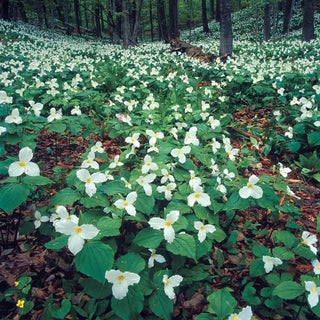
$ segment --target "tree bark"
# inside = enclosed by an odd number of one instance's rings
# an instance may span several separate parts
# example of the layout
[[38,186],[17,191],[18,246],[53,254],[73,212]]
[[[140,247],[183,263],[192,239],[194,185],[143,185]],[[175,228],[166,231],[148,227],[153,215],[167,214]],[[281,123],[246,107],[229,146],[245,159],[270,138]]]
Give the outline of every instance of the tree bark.
[[233,43],[232,29],[231,10],[230,0],[222,0],[224,1],[220,1],[220,13],[221,17],[220,26],[220,46],[219,55],[221,56],[226,54],[228,55],[232,55]]
[[155,41],[154,40],[153,33],[153,19],[152,4],[152,0],[149,0],[149,12],[150,26],[150,30],[151,42]]
[[302,40],[308,42],[309,42],[314,39],[315,39],[314,28],[314,18],[315,4],[315,0],[304,0],[304,13],[303,17],[302,36]]
[[71,29],[69,15],[69,2],[67,1],[65,2],[64,3],[64,16],[66,27],[66,33],[67,35],[71,35],[72,31]]
[[1,18],[4,20],[9,20],[9,0],[3,0],[1,1],[2,3],[2,7]]
[[105,31],[104,19],[103,14],[103,8],[101,3],[100,2],[99,8],[101,23],[101,30],[103,34]]
[[216,0],[216,21],[219,22],[221,21],[221,16],[220,9],[221,11],[220,7],[221,8],[220,4],[222,0]]
[[169,0],[169,28],[170,38],[173,39],[179,36],[178,25],[178,0]]
[[100,15],[99,4],[97,4],[94,11],[95,19],[95,23],[96,27],[95,25],[96,35],[97,37],[101,38],[101,32],[100,19]]
[[18,2],[18,7],[20,12],[21,18],[23,22],[27,23],[28,21],[24,6],[23,2],[20,0]]
[[42,8],[43,15],[45,23],[46,28],[49,29],[49,25],[47,16],[47,12],[45,4],[43,0],[41,0],[41,4],[40,5]]
[[76,21],[77,31],[80,36],[81,33],[81,22],[80,11],[79,0],[74,0],[74,6]]
[[[116,43],[120,43],[120,40],[122,36],[122,31],[121,33],[122,28],[121,24],[122,24],[120,16],[116,16],[115,23],[115,28],[117,31],[115,35],[115,37]],[[122,12],[121,2],[118,0],[113,0],[113,11],[116,12]]]
[[268,41],[270,39],[271,35],[271,27],[270,14],[271,8],[270,4],[270,0],[265,0],[264,11],[264,41]]
[[209,29],[208,24],[207,15],[206,0],[202,0],[202,18],[203,28],[203,32],[208,33],[209,33]]
[[210,18],[212,20],[214,20],[215,16],[214,4],[214,0],[209,0],[209,4]]
[[277,2],[275,1],[277,0],[273,0],[273,41],[275,41],[275,38],[278,25],[278,11],[279,7]]
[[89,29],[88,14],[87,9],[87,5],[85,1],[84,4],[84,12],[85,18],[86,28]]
[[166,20],[165,9],[165,5],[164,0],[157,0],[157,7],[158,19],[158,23],[159,33],[160,39],[164,40],[165,44],[169,42],[169,37],[167,25]]
[[[57,11],[59,20],[61,21],[64,27],[66,27],[64,16],[63,16],[61,7],[60,3],[56,0],[53,0],[53,1],[55,5],[55,7]],[[50,2],[51,4],[51,1]]]

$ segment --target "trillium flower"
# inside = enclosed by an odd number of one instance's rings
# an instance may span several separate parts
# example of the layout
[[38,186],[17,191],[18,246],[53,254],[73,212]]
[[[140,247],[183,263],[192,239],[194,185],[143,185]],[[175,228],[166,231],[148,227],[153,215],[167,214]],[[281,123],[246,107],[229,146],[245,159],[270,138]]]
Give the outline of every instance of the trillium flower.
[[314,235],[310,235],[310,233],[306,231],[303,231],[302,236],[302,242],[307,245],[314,254],[317,254],[317,248],[313,246],[313,245],[317,243],[317,237]]
[[185,153],[186,154],[190,153],[191,149],[191,147],[189,146],[185,146],[180,149],[176,148],[171,151],[171,155],[174,157],[178,157],[178,161],[181,163],[185,163],[186,159]]
[[279,171],[282,176],[286,178],[288,176],[288,172],[289,174],[292,170],[290,168],[284,167],[282,163],[277,164],[279,165]]
[[124,183],[126,188],[127,188],[131,190],[132,188],[131,184],[123,177],[121,177],[121,179]]
[[247,308],[242,309],[242,311],[238,314],[231,314],[228,319],[229,320],[251,320],[251,319],[253,315],[252,310],[250,306],[245,307]]
[[96,227],[90,224],[83,224],[79,226],[78,223],[79,219],[75,216],[73,220],[67,220],[67,219],[59,221],[55,226],[56,231],[66,235],[71,235],[68,239],[68,247],[71,252],[75,255],[82,250],[85,240],[89,240],[94,238],[98,235],[99,231]]
[[104,150],[102,146],[102,142],[98,141],[92,148],[91,146],[91,152],[95,153],[96,152],[100,153],[104,153]]
[[138,274],[126,271],[122,272],[119,270],[110,269],[112,270],[106,271],[105,276],[108,282],[112,283],[112,292],[115,299],[121,300],[127,295],[129,286],[132,285],[139,283],[140,279],[140,277]]
[[146,155],[144,159],[144,165],[143,165],[141,170],[143,174],[147,173],[151,170],[155,171],[156,170],[158,169],[158,165],[157,164],[152,162],[152,158],[148,155]]
[[187,199],[188,201],[188,206],[193,207],[196,202],[200,204],[201,206],[206,207],[211,205],[211,201],[209,195],[203,192],[203,188],[200,186],[195,184],[194,193],[190,194]]
[[29,147],[25,147],[19,151],[19,161],[10,164],[8,171],[9,176],[14,177],[21,176],[24,172],[26,175],[33,176],[39,176],[40,174],[40,170],[37,164],[31,162],[32,156],[33,158],[33,153],[31,149]]
[[117,166],[122,166],[123,164],[123,163],[119,161],[120,156],[118,155],[116,155],[113,160],[113,161],[109,166],[109,168],[113,169],[114,168],[119,167]]
[[149,142],[150,145],[153,146],[154,146],[157,140],[158,139],[162,139],[164,138],[164,134],[161,132],[154,133],[152,130],[146,130],[146,134],[150,137]]
[[319,273],[320,275],[320,263],[317,259],[312,261],[313,269],[314,273],[318,275]]
[[216,229],[213,225],[209,224],[204,225],[201,221],[195,221],[194,223],[194,227],[197,231],[198,229],[198,238],[200,242],[203,242],[206,238],[207,233],[212,233],[217,230]]
[[79,169],[76,174],[79,180],[82,180],[80,181],[85,182],[85,190],[87,194],[91,197],[95,194],[97,189],[95,185],[97,183],[101,183],[106,181],[106,176],[102,173],[96,173],[90,174],[90,172],[86,169]]
[[158,254],[156,254],[156,250],[154,249],[148,249],[151,253],[151,254],[148,261],[148,268],[150,268],[154,267],[154,261],[158,262],[159,263],[164,263],[166,261],[164,257],[162,255]]
[[238,154],[239,150],[240,149],[233,148],[231,144],[227,144],[229,145],[225,145],[225,151],[226,151],[228,155],[230,160],[235,161],[235,156]]
[[6,127],[0,126],[0,137],[2,134],[3,133],[7,131]]
[[39,211],[36,211],[35,214],[35,218],[36,220],[34,221],[35,229],[39,228],[41,224],[41,222],[45,222],[49,221],[49,217],[44,215],[43,217]]
[[154,181],[156,177],[156,174],[149,174],[145,176],[140,176],[136,181],[138,184],[142,186],[146,194],[146,195],[150,196],[152,193],[152,188],[150,184],[150,183]]
[[230,173],[228,169],[224,169],[223,172],[225,176],[225,178],[229,179],[227,180],[233,180],[231,179],[235,178],[235,173],[231,172]]
[[57,110],[55,108],[51,108],[50,110],[50,114],[47,118],[48,123],[49,122],[52,122],[54,120],[60,120],[62,118],[62,114],[61,109]]
[[195,174],[193,170],[189,170],[190,175],[189,186],[193,189],[197,186],[201,186],[202,182],[200,178],[195,176]]
[[12,103],[12,97],[8,97],[6,92],[2,90],[0,92],[0,104],[5,103]]
[[16,108],[12,110],[11,115],[10,115],[5,118],[5,122],[7,123],[11,123],[20,124],[22,123],[22,118],[20,116],[19,110]]
[[166,219],[164,219],[156,217],[150,219],[149,224],[153,229],[159,230],[163,229],[164,231],[164,237],[167,242],[168,240],[168,243],[172,243],[175,237],[175,232],[172,226],[178,219],[179,217],[179,211],[175,210],[172,210],[166,217]]
[[174,183],[169,183],[168,185],[164,186],[159,186],[157,187],[157,191],[160,193],[165,193],[165,199],[169,201],[171,200],[172,196],[172,191],[176,188],[176,184]]
[[294,138],[293,137],[293,129],[290,125],[287,129],[289,131],[287,131],[283,134],[288,137],[290,139]]
[[183,281],[183,277],[179,275],[175,275],[168,278],[168,275],[164,275],[163,278],[164,289],[165,293],[169,298],[173,300],[175,297],[174,289],[172,288],[179,286],[182,281]]
[[76,215],[69,215],[69,213],[65,207],[60,205],[61,206],[57,206],[56,211],[56,213],[52,214],[50,218],[50,222],[52,222],[54,227],[55,227],[55,225],[60,223],[61,221],[66,220],[72,221],[77,224],[78,223],[78,219]]
[[139,148],[140,146],[140,142],[138,141],[140,134],[141,133],[134,133],[132,137],[127,137],[125,138],[125,142],[133,145],[134,147]]
[[221,178],[219,177],[217,177],[217,181],[218,185],[215,189],[219,191],[224,194],[227,193],[227,188],[226,190],[225,184],[224,186],[221,182]]
[[169,174],[170,173],[166,170],[168,169],[161,169],[161,174],[162,172],[163,177],[162,177],[160,182],[163,184],[167,182],[169,180],[170,182],[174,182],[175,180],[173,176]]
[[210,116],[207,123],[210,125],[213,130],[220,126],[220,121],[216,119],[215,120],[213,116]]
[[184,144],[192,144],[196,146],[200,145],[199,144],[199,141],[197,137],[196,138],[197,128],[195,127],[191,127],[186,134],[184,142]]
[[128,214],[132,216],[135,216],[136,214],[136,210],[133,204],[136,201],[137,197],[137,192],[132,192],[128,194],[125,200],[121,199],[117,200],[114,204],[118,209],[125,209]]
[[315,307],[318,303],[319,302],[320,288],[316,286],[315,282],[311,281],[305,281],[305,289],[310,292],[307,299],[309,304],[311,308]]
[[268,273],[272,271],[274,266],[277,266],[282,264],[282,261],[278,258],[276,258],[268,256],[263,256],[262,259],[264,263],[264,268],[267,274]]
[[254,198],[254,199],[258,199],[262,197],[263,195],[263,191],[261,187],[255,185],[259,180],[259,178],[257,176],[253,175],[249,178],[249,180],[246,186],[242,187],[239,191],[239,194],[241,198],[246,199],[250,197],[250,196]]
[[95,157],[95,153],[91,152],[89,152],[87,158],[87,159],[82,162],[81,168],[86,168],[90,167],[95,169],[99,169],[99,165],[98,162],[94,161]]
[[35,103],[34,101],[30,100],[29,102],[28,100],[29,106],[30,104],[31,108],[34,112],[35,116],[39,117],[41,113],[41,111],[43,108],[43,104],[41,103]]
[[215,154],[221,146],[220,142],[217,141],[216,138],[213,138],[212,141],[212,152]]
[[288,194],[290,196],[294,197],[299,200],[302,199],[294,193],[290,188],[288,185],[286,189],[286,194]]

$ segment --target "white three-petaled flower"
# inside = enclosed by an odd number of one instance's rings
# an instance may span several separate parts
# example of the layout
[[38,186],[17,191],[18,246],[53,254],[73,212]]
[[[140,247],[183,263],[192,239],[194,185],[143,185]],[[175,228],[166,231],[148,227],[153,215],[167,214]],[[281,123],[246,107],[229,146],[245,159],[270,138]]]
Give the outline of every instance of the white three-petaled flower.
[[252,310],[250,306],[245,307],[247,308],[242,309],[242,311],[240,313],[236,314],[231,314],[228,319],[229,320],[251,320],[251,319],[253,315]]
[[157,187],[157,191],[160,193],[165,193],[165,199],[169,201],[171,200],[172,196],[172,191],[176,188],[176,184],[174,183],[170,183],[165,186],[159,186]]
[[151,254],[148,261],[148,268],[152,268],[154,265],[154,261],[157,261],[159,263],[164,263],[166,261],[164,257],[162,255],[158,254],[156,254],[156,250],[154,249],[148,249],[151,253]]
[[181,163],[185,163],[186,159],[185,153],[186,154],[190,153],[191,149],[191,147],[189,146],[185,146],[180,149],[176,148],[171,151],[171,155],[174,157],[178,157],[178,161]]
[[172,243],[175,237],[175,232],[172,225],[178,220],[179,216],[179,211],[175,210],[172,210],[166,217],[166,219],[164,219],[156,217],[150,219],[149,224],[153,229],[159,230],[163,229],[164,231],[164,237],[167,242],[168,240],[168,243]]
[[35,214],[35,218],[36,220],[34,221],[35,229],[39,228],[41,224],[41,222],[45,222],[49,221],[49,217],[47,216],[42,216],[40,212],[38,211],[36,211]]
[[109,168],[113,168],[112,169],[117,167],[118,166],[122,166],[123,164],[123,163],[119,161],[120,156],[118,155],[116,155],[113,160],[113,161],[109,166]]
[[125,209],[128,214],[132,216],[135,216],[136,214],[136,210],[133,204],[136,201],[137,197],[137,191],[136,193],[135,191],[128,194],[125,200],[121,199],[117,200],[114,204],[117,208],[121,209]]
[[188,201],[188,206],[193,207],[196,202],[200,204],[201,206],[206,207],[211,205],[211,201],[209,196],[208,194],[203,192],[203,188],[201,186],[197,185],[195,185],[194,189],[194,193],[190,194],[187,199]]
[[151,196],[152,192],[152,188],[150,184],[150,183],[154,181],[156,177],[156,174],[149,174],[145,176],[141,176],[136,180],[138,184],[142,186],[146,194],[146,195]]
[[262,259],[264,263],[264,268],[267,274],[268,273],[272,271],[274,266],[277,266],[282,264],[282,261],[278,258],[276,258],[268,256],[263,256]]
[[191,127],[186,134],[184,142],[184,144],[193,144],[193,145],[197,146],[199,145],[199,141],[196,136],[197,130],[197,128],[195,127]]
[[183,277],[179,275],[174,275],[169,278],[168,279],[168,275],[164,275],[163,278],[164,290],[169,299],[174,299],[175,297],[174,289],[172,288],[179,286],[183,279]]
[[10,115],[5,118],[5,122],[7,123],[11,123],[20,124],[22,123],[22,118],[20,117],[19,110],[16,108],[12,110],[11,115]]
[[305,289],[310,292],[307,298],[311,308],[312,308],[318,304],[319,300],[320,291],[320,287],[317,287],[315,283],[316,282],[310,281],[305,281]]
[[141,170],[143,174],[145,174],[149,172],[151,170],[153,170],[154,171],[158,169],[158,165],[157,164],[152,162],[152,158],[148,155],[146,155],[144,159],[144,165],[143,165]]
[[132,137],[126,137],[125,142],[133,145],[134,147],[139,148],[140,146],[140,142],[138,141],[140,134],[141,133],[134,133]]
[[209,224],[204,225],[201,221],[195,221],[194,223],[194,227],[197,231],[198,229],[198,236],[199,242],[203,242],[206,238],[206,234],[208,233],[212,233],[217,230],[216,229],[213,225]]
[[164,138],[164,134],[161,132],[154,133],[152,130],[146,130],[146,134],[150,137],[149,142],[150,146],[154,146],[157,140],[158,139],[162,139]]
[[111,269],[111,270],[105,272],[105,277],[108,281],[112,283],[112,292],[114,297],[119,300],[123,299],[127,294],[128,292],[128,286],[133,285],[139,283],[140,279],[140,277],[138,274],[126,271],[122,272],[118,270]]
[[94,160],[95,158],[95,153],[93,152],[89,152],[87,156],[87,159],[82,162],[81,168],[86,168],[90,167],[95,169],[99,169],[99,163]]
[[314,254],[317,254],[317,248],[313,246],[317,241],[317,237],[314,235],[309,235],[311,234],[307,231],[303,231],[302,236],[302,242],[307,245]]
[[259,180],[259,178],[257,176],[253,175],[249,178],[249,180],[246,186],[242,187],[239,191],[239,193],[240,197],[246,199],[250,197],[250,196],[254,198],[254,199],[258,199],[262,197],[263,195],[263,191],[261,187],[255,185]]
[[33,176],[39,176],[40,174],[40,170],[37,164],[34,163],[30,161],[32,159],[33,155],[32,151],[29,147],[25,147],[19,151],[19,161],[10,164],[8,171],[9,176],[15,177],[18,176],[22,175],[24,172],[26,175]]
[[106,181],[106,176],[102,173],[96,173],[90,174],[90,172],[86,169],[79,169],[76,174],[79,180],[85,182],[85,190],[87,194],[91,197],[96,193],[96,188],[95,184],[97,183],[101,183]]

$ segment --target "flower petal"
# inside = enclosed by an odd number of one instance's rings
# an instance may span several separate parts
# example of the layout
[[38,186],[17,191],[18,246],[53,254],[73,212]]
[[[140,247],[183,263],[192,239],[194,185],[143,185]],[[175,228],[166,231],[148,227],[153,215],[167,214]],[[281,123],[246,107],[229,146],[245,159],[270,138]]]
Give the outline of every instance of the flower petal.
[[32,159],[33,155],[33,154],[32,150],[28,147],[24,147],[24,148],[20,150],[19,155],[19,160],[22,161],[28,162]]
[[165,221],[164,219],[155,217],[156,218],[151,218],[149,221],[149,226],[150,224],[151,228],[158,230],[163,229],[165,226]]
[[92,239],[97,236],[97,235],[99,232],[99,230],[94,226],[90,224],[84,224],[80,226],[81,230],[80,236],[84,239]]
[[68,239],[68,247],[71,252],[75,255],[82,250],[85,240],[77,234],[72,234]]

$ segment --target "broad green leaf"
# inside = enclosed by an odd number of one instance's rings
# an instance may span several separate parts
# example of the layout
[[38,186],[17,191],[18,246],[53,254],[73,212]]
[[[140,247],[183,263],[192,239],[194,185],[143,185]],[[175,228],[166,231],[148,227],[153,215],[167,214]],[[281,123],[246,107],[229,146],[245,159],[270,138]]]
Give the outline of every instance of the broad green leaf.
[[106,283],[107,284],[103,284],[91,278],[86,278],[81,281],[81,284],[83,287],[84,292],[88,294],[91,297],[97,299],[104,299],[112,294],[111,288],[110,284]]
[[143,308],[143,305],[144,297],[141,291],[136,288],[137,284],[133,286],[129,286],[129,290],[127,294],[123,299],[119,300],[112,297],[111,301],[111,305],[112,309],[117,316],[124,320],[134,320],[138,319],[138,315],[139,315]]
[[202,313],[198,315],[195,319],[196,320],[213,320],[215,319],[211,314],[207,313]]
[[273,249],[273,255],[278,258],[282,260],[286,260],[293,259],[294,257],[294,253],[288,250],[286,247],[282,247],[278,246]]
[[140,273],[145,267],[145,261],[140,255],[133,253],[129,253],[125,255],[119,258],[118,258],[116,263],[118,268],[123,272],[128,271],[135,273]]
[[242,199],[240,196],[238,192],[234,192],[229,198],[225,205],[224,204],[223,210],[226,211],[237,209],[243,210],[248,208],[249,207],[249,203],[248,199]]
[[46,249],[59,250],[64,247],[67,246],[68,242],[69,235],[62,235],[45,244]]
[[277,231],[273,236],[275,240],[277,243],[280,242],[284,243],[284,245],[288,248],[292,248],[298,245],[299,241],[291,232],[287,231],[284,231],[280,230],[282,231]]
[[209,303],[208,311],[218,316],[218,319],[223,319],[230,315],[233,311],[237,304],[237,302],[233,297],[228,291],[224,289],[220,289],[208,296],[207,301],[208,299]]
[[178,234],[172,243],[167,243],[166,246],[167,250],[177,255],[179,255],[191,258],[196,261],[196,246],[194,238],[190,235],[186,234]]
[[52,132],[63,133],[65,131],[66,127],[66,125],[62,122],[58,121],[60,122],[55,122],[50,124],[48,131],[49,133]]
[[171,315],[173,311],[173,300],[169,299],[167,295],[165,293],[163,289],[160,289],[154,292],[149,299],[149,305],[152,312],[156,315],[162,319],[167,320],[168,320],[172,319]]
[[77,270],[93,278],[102,283],[106,282],[105,281],[105,272],[111,269],[114,259],[113,255],[113,251],[111,247],[101,242],[95,241],[91,241],[84,244],[83,249],[75,256],[74,260]]
[[14,209],[24,202],[28,197],[30,190],[23,184],[12,183],[6,185],[0,189],[0,208],[2,208],[5,212],[9,213]]
[[152,213],[153,213],[153,209],[155,204],[155,200],[153,196],[148,196],[143,192],[139,192],[137,198],[136,202],[134,204],[136,210],[148,215]]
[[270,250],[267,248],[261,245],[254,245],[252,251],[253,249],[253,253],[256,257],[261,258],[264,256],[269,255],[270,255]]
[[264,268],[264,264],[261,258],[259,258],[252,261],[250,267],[250,276],[252,277],[256,277],[264,275],[266,273]]
[[115,219],[105,216],[100,219],[97,225],[98,230],[99,228],[99,233],[97,237],[98,238],[116,236],[120,234],[119,228],[120,228],[122,224],[122,220],[120,219]]
[[51,309],[51,314],[54,318],[61,319],[65,319],[66,314],[67,315],[71,308],[71,304],[69,300],[68,299],[64,299],[61,304],[61,308],[58,307],[57,304],[54,304]]
[[212,234],[211,238],[220,243],[221,242],[226,238],[226,233],[221,229],[217,227],[216,228],[216,229]]
[[20,226],[19,230],[19,234],[22,235],[26,235],[30,234],[35,230],[35,226],[33,221],[26,221],[28,222],[24,222],[22,226]]
[[54,195],[50,202],[51,207],[52,206],[57,205],[67,205],[72,204],[76,201],[80,199],[80,193],[77,191],[70,188],[60,190],[56,195]]
[[39,185],[45,185],[54,183],[53,181],[46,177],[42,176],[27,176],[23,178],[23,182],[24,184]]
[[266,279],[269,284],[278,285],[281,281],[278,275],[279,274],[273,273],[266,275]]
[[307,137],[308,141],[309,144],[312,145],[316,146],[320,145],[320,132],[310,132]]
[[282,282],[274,288],[273,294],[283,299],[294,299],[299,296],[304,292],[304,288],[296,282],[292,281],[285,281],[283,282]]
[[121,180],[112,180],[114,181],[109,181],[101,186],[100,185],[99,189],[108,195],[114,195],[119,193],[122,194],[126,194],[128,193],[128,189],[125,187],[125,183]]
[[242,294],[242,299],[244,299],[250,305],[258,306],[261,302],[260,298],[256,295],[256,289],[252,286],[254,286],[254,283],[253,282],[249,282],[245,287]]
[[136,236],[132,242],[140,246],[151,249],[156,248],[160,245],[161,241],[163,241],[164,240],[163,231],[157,230],[150,228],[148,228],[141,230]]
[[310,249],[307,245],[300,244],[292,250],[294,251],[293,252],[299,255],[308,260],[313,260],[317,258],[317,257]]
[[101,193],[96,193],[91,197],[80,198],[80,203],[84,205],[87,208],[93,208],[98,206],[102,207],[106,207],[110,205],[109,201],[107,196]]
[[24,315],[30,312],[34,307],[34,302],[32,301],[26,301],[23,308],[21,310],[21,315]]

